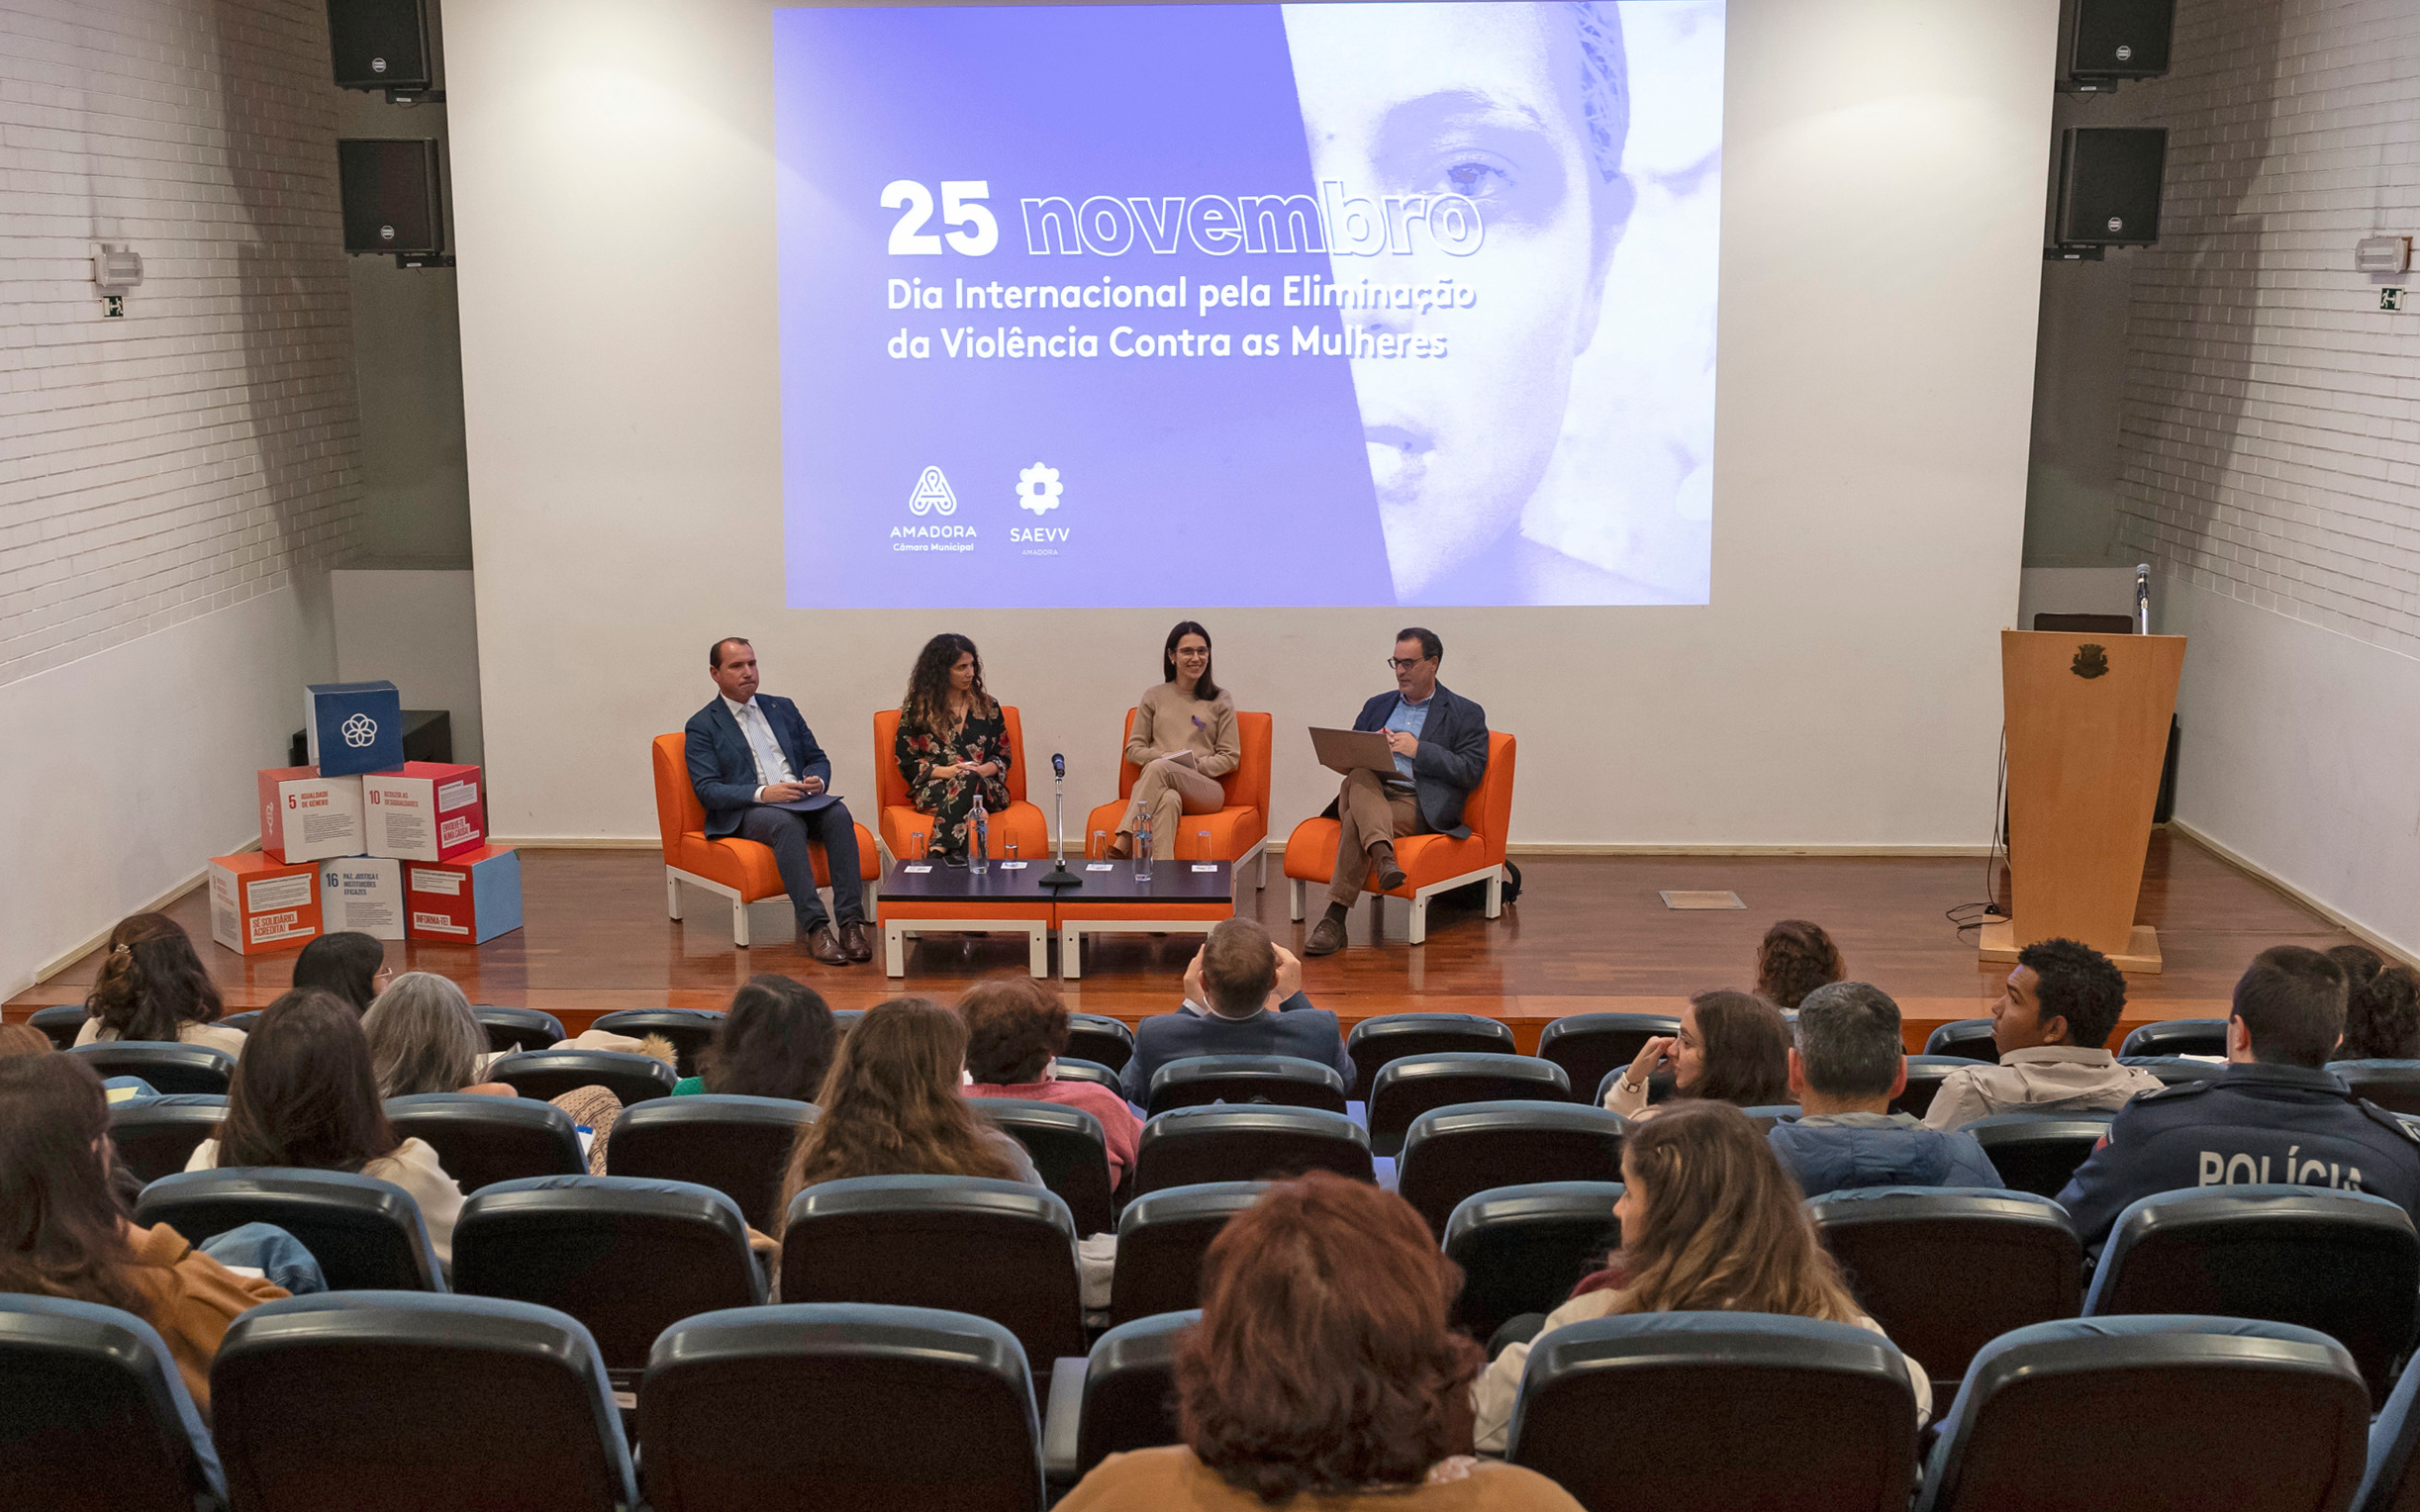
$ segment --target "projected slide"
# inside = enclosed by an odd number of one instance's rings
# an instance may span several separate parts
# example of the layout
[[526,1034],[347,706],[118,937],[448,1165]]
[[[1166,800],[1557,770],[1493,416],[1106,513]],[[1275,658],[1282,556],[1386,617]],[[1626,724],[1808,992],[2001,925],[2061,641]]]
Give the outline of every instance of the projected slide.
[[1708,596],[1723,34],[1722,0],[1553,3],[822,8],[773,13],[786,595],[793,608],[1696,605]]

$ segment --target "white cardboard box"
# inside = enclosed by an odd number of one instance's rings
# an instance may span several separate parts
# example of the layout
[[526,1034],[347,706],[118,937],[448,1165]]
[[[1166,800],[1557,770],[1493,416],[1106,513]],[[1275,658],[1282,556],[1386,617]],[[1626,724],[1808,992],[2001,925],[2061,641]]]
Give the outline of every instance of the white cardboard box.
[[329,933],[355,931],[386,941],[406,938],[402,862],[389,858],[354,856],[322,862],[323,931]]
[[365,850],[369,855],[437,863],[480,848],[485,842],[480,767],[474,765],[410,762],[395,770],[363,777]]
[[259,770],[257,778],[262,852],[284,864],[354,855],[364,850],[362,778],[355,776],[323,777],[311,766]]

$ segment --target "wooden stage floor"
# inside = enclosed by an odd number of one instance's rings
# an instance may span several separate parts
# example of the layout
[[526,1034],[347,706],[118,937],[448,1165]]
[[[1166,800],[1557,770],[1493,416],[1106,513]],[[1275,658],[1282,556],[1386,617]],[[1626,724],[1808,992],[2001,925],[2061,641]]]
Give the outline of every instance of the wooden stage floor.
[[[1972,930],[1961,936],[1944,911],[1984,898],[1984,862],[1978,858],[1624,856],[1523,858],[1524,898],[1492,922],[1475,910],[1432,905],[1427,943],[1408,946],[1404,904],[1389,902],[1384,939],[1372,947],[1368,904],[1355,911],[1348,951],[1306,964],[1306,992],[1348,1021],[1387,1012],[1423,1009],[1478,1012],[1505,1018],[1526,1050],[1549,1019],[1600,1009],[1672,1012],[1694,991],[1752,985],[1755,943],[1772,920],[1792,915],[1820,921],[1841,944],[1852,977],[1877,983],[1900,1001],[1912,1048],[1938,1022],[1986,1013],[2004,971],[1979,967]],[[885,979],[879,962],[843,970],[817,965],[798,947],[786,902],[758,903],[750,919],[757,944],[744,952],[731,945],[727,904],[693,890],[684,923],[664,917],[661,862],[652,850],[524,850],[526,928],[480,947],[395,942],[386,947],[391,965],[450,975],[475,1001],[545,1008],[577,1030],[597,1013],[629,1006],[722,1007],[733,987],[755,972],[784,972],[814,985],[834,1007],[860,1007],[905,992],[946,998],[981,976],[1024,970],[1024,937],[927,937],[912,947],[905,979]],[[2224,1016],[2233,981],[2257,951],[2282,942],[2328,948],[2353,937],[2184,837],[2163,829],[2152,838],[2139,917],[2160,929],[2167,971],[2131,980],[2124,1026],[2159,1018]],[[1070,1007],[1132,1021],[1176,1006],[1182,971],[1199,938],[1104,937],[1090,942],[1082,979],[1060,985]],[[292,952],[245,959],[209,942],[206,892],[196,889],[168,909],[193,935],[232,1009],[266,1004],[290,983]],[[12,1020],[41,1005],[81,1000],[99,966],[98,951],[5,1005]],[[1745,911],[1668,911],[1658,890],[1736,890]],[[1287,919],[1285,885],[1271,866],[1272,886],[1245,903],[1287,944],[1303,931]]]

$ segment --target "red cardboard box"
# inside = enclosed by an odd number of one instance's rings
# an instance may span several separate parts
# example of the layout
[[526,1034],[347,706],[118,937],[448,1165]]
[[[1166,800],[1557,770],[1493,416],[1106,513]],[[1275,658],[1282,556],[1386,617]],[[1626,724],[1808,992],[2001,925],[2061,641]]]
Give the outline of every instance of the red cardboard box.
[[314,766],[259,770],[257,774],[261,851],[282,864],[358,855],[363,846],[362,788],[359,776],[322,777]]
[[519,854],[511,847],[483,847],[440,863],[405,863],[403,867],[407,939],[478,944],[521,927],[523,920]]
[[320,867],[317,862],[282,863],[260,852],[213,858],[208,865],[213,939],[230,949],[248,954],[301,946],[322,933]]
[[367,855],[437,863],[485,845],[484,811],[480,793],[481,771],[476,765],[408,762],[398,769],[363,776],[364,851]]

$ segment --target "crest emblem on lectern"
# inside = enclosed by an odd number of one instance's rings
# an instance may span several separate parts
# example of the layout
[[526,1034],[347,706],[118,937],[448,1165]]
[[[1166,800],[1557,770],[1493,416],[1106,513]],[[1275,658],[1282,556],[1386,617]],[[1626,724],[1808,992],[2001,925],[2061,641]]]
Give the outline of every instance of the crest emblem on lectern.
[[2094,643],[2081,644],[2071,666],[2072,672],[2077,676],[2087,680],[2101,677],[2109,671],[2108,658],[2104,647]]

